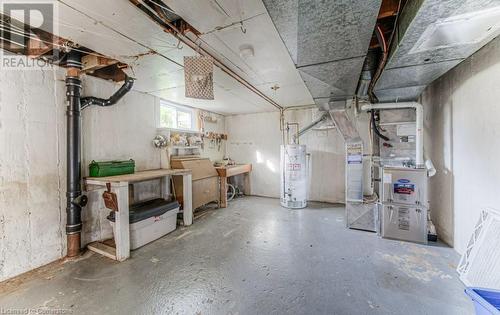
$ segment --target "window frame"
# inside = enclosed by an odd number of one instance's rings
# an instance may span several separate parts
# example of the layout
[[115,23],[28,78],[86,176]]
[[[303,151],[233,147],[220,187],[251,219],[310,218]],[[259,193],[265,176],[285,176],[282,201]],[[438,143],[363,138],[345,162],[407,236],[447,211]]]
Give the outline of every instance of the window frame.
[[[182,131],[195,132],[197,131],[196,124],[196,111],[194,108],[182,105],[174,102],[159,98],[157,98],[157,104],[155,112],[156,114],[156,121],[157,129],[169,130]],[[160,115],[162,106],[173,108],[176,110],[175,121],[176,127],[170,127],[162,126],[160,121],[161,113]],[[181,112],[190,114],[191,118],[191,128],[185,129],[187,128],[178,128],[178,119],[177,112]]]

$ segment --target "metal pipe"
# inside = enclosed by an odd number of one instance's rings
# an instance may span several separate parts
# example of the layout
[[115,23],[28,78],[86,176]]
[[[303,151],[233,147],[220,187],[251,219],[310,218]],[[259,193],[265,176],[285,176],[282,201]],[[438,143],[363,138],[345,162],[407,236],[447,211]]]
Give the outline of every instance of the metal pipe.
[[298,139],[298,138],[313,128],[326,119],[329,115],[328,111],[327,113],[326,111],[320,118],[314,121],[310,124],[301,129],[300,130],[297,134],[298,135],[293,136],[293,139],[292,137],[294,144]]
[[67,120],[67,190],[66,194],[67,204],[66,210],[67,214],[66,232],[67,236],[67,257],[74,257],[80,254],[82,222],[81,217],[82,208],[87,204],[87,197],[82,194],[81,187],[81,110],[86,107],[91,105],[110,106],[119,101],[133,86],[133,79],[127,77],[124,84],[109,99],[102,99],[94,97],[81,98],[81,85],[80,74],[82,67],[80,51],[72,50],[68,53],[66,65],[67,69],[66,80],[67,112],[66,110]]
[[296,143],[295,141],[298,141],[299,125],[298,123],[286,123],[287,137],[287,144],[289,144],[290,136],[289,134],[290,126],[295,126],[296,131],[296,135],[291,138],[294,140],[293,144],[299,144],[298,142]]
[[382,58],[372,79],[369,84],[368,88],[367,93],[371,102],[378,101],[373,91],[376,83],[381,75],[387,61],[389,52],[388,51],[388,46],[386,41],[382,30],[378,24],[375,30],[377,38],[379,42],[382,49]]
[[250,83],[237,74],[216,57],[197,44],[191,39],[186,36],[174,25],[168,21],[157,15],[155,11],[148,6],[141,0],[128,0],[151,18],[168,32],[172,33],[180,41],[188,46],[195,51],[204,56],[210,57],[214,60],[214,64],[227,74],[273,106],[280,110],[284,108],[255,87]]
[[382,50],[382,58],[372,79],[369,85],[368,90],[368,95],[371,102],[377,102],[378,100],[374,92],[374,88],[382,73],[387,63],[389,55],[389,49],[392,45],[395,35],[401,13],[404,8],[402,8],[402,2],[403,1],[399,0],[396,18],[394,22],[394,26],[388,41],[386,39],[383,32],[382,28],[378,25],[376,26],[375,31],[377,39],[378,40]]
[[67,204],[66,208],[67,216],[66,230],[67,238],[67,257],[73,257],[79,255],[81,243],[81,234],[82,226],[81,215],[82,205],[81,200],[85,201],[81,193],[81,149],[80,145],[81,135],[81,124],[80,115],[81,111],[80,102],[81,82],[79,77],[82,66],[80,53],[75,51],[70,51],[68,55],[67,64],[66,88],[67,104],[67,109],[66,113],[67,119],[67,190],[66,194]]
[[367,105],[363,105],[361,109],[365,111],[372,110],[402,109],[411,108],[415,109],[416,113],[416,164],[418,168],[424,166],[423,143],[423,107],[421,103],[415,102],[399,102],[397,103],[380,103]]

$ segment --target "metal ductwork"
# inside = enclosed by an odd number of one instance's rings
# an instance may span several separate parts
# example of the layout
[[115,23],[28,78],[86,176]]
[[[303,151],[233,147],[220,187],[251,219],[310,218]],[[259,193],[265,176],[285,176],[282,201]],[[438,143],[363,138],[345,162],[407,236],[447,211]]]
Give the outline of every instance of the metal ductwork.
[[67,112],[67,193],[66,191],[67,205],[66,209],[67,215],[66,231],[67,237],[67,257],[74,257],[80,254],[82,224],[81,215],[82,208],[87,204],[87,197],[81,192],[81,110],[86,107],[91,105],[110,106],[118,102],[133,86],[133,79],[127,77],[124,84],[109,99],[102,99],[94,97],[81,98],[81,87],[80,72],[82,68],[81,53],[73,50],[68,53],[66,64],[67,68],[66,82]]
[[375,86],[375,93],[379,101],[387,102],[392,101],[407,101],[416,100],[428,84],[435,80],[467,58],[499,34],[498,20],[500,19],[500,1],[478,0],[473,1],[463,0],[417,0],[415,1],[408,1],[401,14],[390,50],[390,56],[383,72]]
[[375,50],[369,50],[365,60],[363,66],[361,74],[356,93],[357,97],[364,100],[368,100],[369,98],[368,91],[369,93],[369,87],[372,80],[377,69],[377,65],[379,57]]
[[353,97],[356,93],[357,86],[373,32],[382,0],[351,0],[339,1],[317,0],[295,0],[291,1],[277,0],[263,0],[265,5],[301,76],[309,90],[315,102],[321,109],[328,110],[331,103],[342,102]]

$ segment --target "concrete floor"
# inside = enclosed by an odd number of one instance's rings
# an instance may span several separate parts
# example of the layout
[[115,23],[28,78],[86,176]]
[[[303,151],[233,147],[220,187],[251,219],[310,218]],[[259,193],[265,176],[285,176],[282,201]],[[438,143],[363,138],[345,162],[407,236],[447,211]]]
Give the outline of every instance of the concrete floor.
[[459,258],[452,249],[442,246],[426,246],[382,239],[371,233],[345,229],[343,207],[328,204],[314,203],[304,210],[289,210],[279,207],[279,200],[257,197],[248,197],[232,201],[228,208],[208,212],[188,228],[180,228],[167,236],[132,253],[132,258],[121,264],[95,254],[79,261],[53,265],[35,272],[23,280],[0,289],[0,310],[33,308],[48,310],[68,310],[57,313],[87,314],[339,314],[473,314],[472,307],[454,270]]

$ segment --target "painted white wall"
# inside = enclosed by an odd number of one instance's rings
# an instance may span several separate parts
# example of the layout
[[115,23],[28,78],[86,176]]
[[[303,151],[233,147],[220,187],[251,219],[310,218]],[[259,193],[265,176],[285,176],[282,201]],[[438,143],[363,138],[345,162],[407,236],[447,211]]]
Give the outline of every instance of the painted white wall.
[[[202,152],[202,156],[208,158],[212,161],[221,161],[224,157],[226,153],[226,141],[222,140],[220,147],[209,139],[204,138],[204,146]],[[204,132],[225,133],[225,117],[221,115],[209,112],[204,111],[206,116],[207,115],[217,120],[213,122],[204,121],[203,126]]]
[[[63,257],[66,252],[65,220],[66,148],[66,131],[64,70],[58,69],[54,71],[0,71],[0,281],[33,269]],[[88,175],[88,164],[93,160],[125,159],[132,158],[136,161],[136,170],[160,168],[160,151],[153,147],[151,141],[157,133],[155,115],[156,97],[131,90],[117,105],[108,108],[92,107],[86,109],[82,115],[82,172],[84,176]],[[109,211],[105,210],[101,197],[103,190],[88,192],[89,204],[82,212],[83,229],[82,244],[101,238],[111,237],[111,229],[106,217]],[[84,76],[82,94],[107,98],[118,88],[119,84]],[[153,182],[136,188],[135,193],[136,198],[154,197],[159,187]],[[221,115],[218,123],[207,127],[216,132],[224,132],[224,121]],[[223,152],[207,149],[202,155],[213,158],[222,157]]]
[[431,180],[431,204],[434,221],[437,225],[440,236],[460,253],[463,253],[478,218],[480,210],[486,207],[500,209],[500,196],[498,188],[500,177],[500,147],[499,143],[500,129],[500,108],[498,104],[500,97],[500,36],[435,82],[424,91],[421,101],[430,112],[431,138],[431,155],[438,172]]
[[228,116],[226,118],[226,132],[229,138],[226,145],[227,155],[238,163],[251,163],[253,167],[250,178],[251,184],[251,193],[255,195],[273,197],[279,197],[280,182],[279,177],[280,151],[281,135],[279,123],[279,112],[262,113]]
[[56,75],[60,77],[61,72],[26,70],[28,71],[0,71],[0,281],[48,263],[61,257],[65,251],[65,244],[61,241],[65,236],[64,223],[65,157],[65,125],[64,82],[55,80]]
[[[278,198],[280,186],[280,152],[281,136],[278,111],[263,113],[226,116],[226,131],[229,136],[227,147],[227,155],[239,163],[250,163],[254,166],[251,175],[251,194]],[[309,199],[318,201],[335,202],[344,202],[344,142],[336,130],[327,131],[311,131],[300,138],[300,143],[307,145],[307,152],[311,154],[310,166]],[[298,122],[302,127],[314,121],[313,114],[317,109],[301,109],[299,110],[289,110],[285,112],[285,119],[289,122]]]

